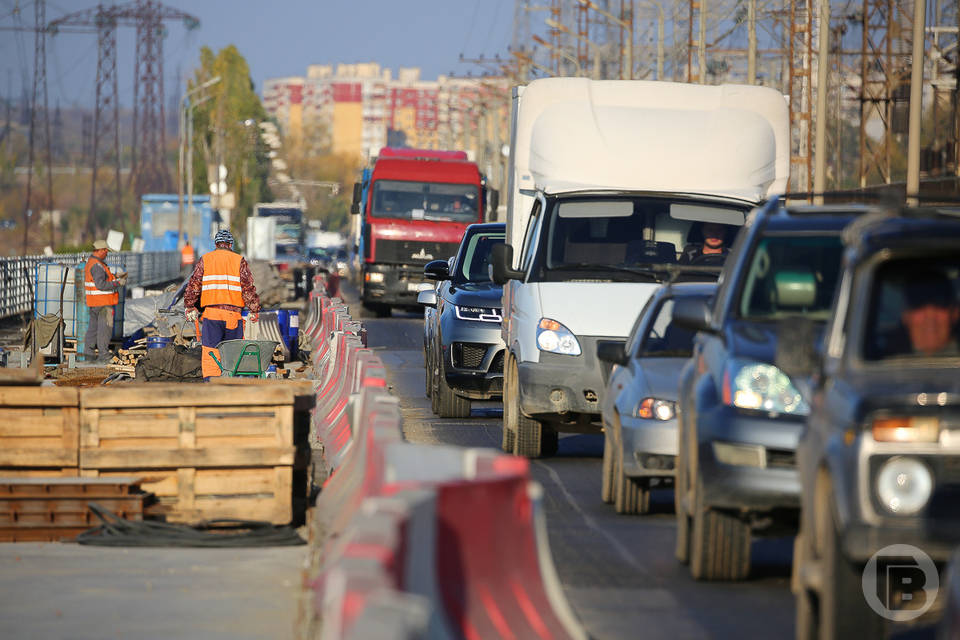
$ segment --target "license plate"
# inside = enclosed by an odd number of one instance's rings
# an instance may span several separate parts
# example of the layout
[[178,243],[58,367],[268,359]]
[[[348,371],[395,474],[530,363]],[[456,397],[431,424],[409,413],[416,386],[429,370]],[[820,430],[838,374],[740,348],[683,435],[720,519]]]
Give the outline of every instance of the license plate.
[[416,292],[420,291],[421,287],[426,283],[422,283],[416,282],[418,283],[408,283],[407,286],[408,291]]

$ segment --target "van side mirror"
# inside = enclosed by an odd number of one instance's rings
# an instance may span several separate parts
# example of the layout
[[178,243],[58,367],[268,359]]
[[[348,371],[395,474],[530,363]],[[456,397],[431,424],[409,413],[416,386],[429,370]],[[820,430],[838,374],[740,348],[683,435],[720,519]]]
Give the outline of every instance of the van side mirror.
[[625,343],[621,341],[611,341],[598,341],[597,346],[597,358],[601,361],[623,366],[628,364],[629,360],[625,350]]
[[436,280],[444,280],[449,279],[449,263],[445,260],[434,260],[424,265],[424,276],[429,279]]
[[694,331],[714,332],[711,322],[711,312],[708,300],[700,297],[675,298],[672,314],[672,323],[679,327]]
[[507,244],[497,244],[492,248],[490,264],[492,273],[492,279],[496,284],[503,285],[509,280],[522,280],[524,276],[524,272],[512,268],[513,260],[513,247]]
[[350,209],[350,213],[355,215],[360,213],[360,209],[359,205],[362,197],[362,185],[359,181],[353,184],[353,192],[352,203]]

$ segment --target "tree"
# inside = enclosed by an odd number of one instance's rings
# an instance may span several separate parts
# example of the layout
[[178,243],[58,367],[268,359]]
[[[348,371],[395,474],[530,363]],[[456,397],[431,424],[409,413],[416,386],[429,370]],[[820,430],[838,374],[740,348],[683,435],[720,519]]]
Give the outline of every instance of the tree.
[[227,168],[227,187],[235,196],[237,213],[231,225],[238,232],[242,231],[254,202],[271,200],[267,180],[269,165],[267,150],[259,137],[259,123],[266,121],[266,114],[254,88],[247,62],[234,45],[229,45],[215,54],[209,47],[202,47],[200,57],[200,65],[194,72],[194,80],[188,84],[192,88],[216,76],[222,79],[203,93],[210,98],[199,104],[194,111],[194,154],[191,160],[194,170],[194,192],[208,193],[210,181],[207,167],[222,164]]

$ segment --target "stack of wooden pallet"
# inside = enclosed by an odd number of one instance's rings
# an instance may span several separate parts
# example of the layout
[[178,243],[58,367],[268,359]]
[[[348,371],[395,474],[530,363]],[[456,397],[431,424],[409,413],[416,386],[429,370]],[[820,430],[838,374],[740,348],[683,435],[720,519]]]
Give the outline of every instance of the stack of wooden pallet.
[[109,366],[110,370],[126,372],[132,376],[135,374],[135,368],[137,363],[146,353],[145,338],[142,342],[138,341],[131,349],[119,349],[117,354],[113,357]]

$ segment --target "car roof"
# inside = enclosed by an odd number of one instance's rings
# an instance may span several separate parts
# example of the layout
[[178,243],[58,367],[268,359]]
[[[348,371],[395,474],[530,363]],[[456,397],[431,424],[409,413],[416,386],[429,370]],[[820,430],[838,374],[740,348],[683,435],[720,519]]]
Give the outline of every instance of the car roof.
[[486,223],[475,223],[468,226],[465,233],[498,232],[506,233],[506,224],[502,222],[490,222]]
[[861,253],[869,254],[883,249],[916,247],[935,248],[930,245],[940,245],[946,248],[955,248],[960,239],[960,212],[952,212],[946,209],[924,208],[922,209],[906,209],[873,214],[856,221],[845,230],[843,239],[845,244],[856,248]]
[[772,208],[761,209],[758,215],[763,222],[764,231],[782,232],[786,233],[810,231],[840,231],[854,220],[867,214],[877,211],[875,207],[853,203],[840,205],[833,204],[823,205],[796,204],[786,205],[781,204]]

